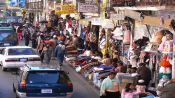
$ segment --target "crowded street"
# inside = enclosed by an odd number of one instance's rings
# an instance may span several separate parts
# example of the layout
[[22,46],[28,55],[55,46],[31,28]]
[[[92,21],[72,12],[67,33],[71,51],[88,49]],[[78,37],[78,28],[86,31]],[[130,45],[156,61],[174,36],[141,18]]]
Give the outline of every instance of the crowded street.
[[[86,81],[85,81],[83,77],[80,76],[80,75],[73,71],[73,69],[69,67],[69,66],[65,64],[66,65],[62,68],[66,71],[70,73],[69,75],[73,83],[74,87],[74,93],[72,98],[99,98],[99,91],[92,85]],[[0,70],[0,79],[1,77],[0,86],[0,98],[16,98],[15,95],[15,94],[12,89],[12,82],[14,77],[16,77],[15,73],[14,75],[15,70],[11,69],[13,70],[6,71],[8,72],[2,72],[4,71]],[[57,66],[53,60],[48,66]],[[24,41],[22,41],[21,40],[20,45],[24,45]]]
[[0,0],[0,23],[0,98],[175,98],[175,13],[175,0]]

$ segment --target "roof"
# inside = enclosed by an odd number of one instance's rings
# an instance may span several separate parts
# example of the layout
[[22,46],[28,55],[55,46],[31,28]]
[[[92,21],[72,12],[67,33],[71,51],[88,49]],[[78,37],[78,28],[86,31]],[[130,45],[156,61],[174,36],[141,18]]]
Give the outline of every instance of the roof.
[[53,69],[46,67],[40,66],[36,66],[34,67],[30,67],[30,70],[55,70],[57,69]]
[[0,30],[14,30],[12,26],[7,26],[9,27],[0,27]]
[[9,47],[4,47],[7,48],[32,48],[28,46],[7,46]]
[[57,71],[58,69],[51,68],[44,66],[40,65],[42,66],[32,65],[26,65],[20,69],[23,69],[21,70],[34,71]]

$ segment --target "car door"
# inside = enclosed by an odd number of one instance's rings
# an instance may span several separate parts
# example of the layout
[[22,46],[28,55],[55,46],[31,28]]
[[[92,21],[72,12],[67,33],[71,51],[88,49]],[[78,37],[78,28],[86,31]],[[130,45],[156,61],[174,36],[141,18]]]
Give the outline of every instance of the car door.
[[17,73],[14,77],[13,81],[13,85],[16,90],[18,90],[20,83],[23,73],[23,71],[21,71],[17,72]]

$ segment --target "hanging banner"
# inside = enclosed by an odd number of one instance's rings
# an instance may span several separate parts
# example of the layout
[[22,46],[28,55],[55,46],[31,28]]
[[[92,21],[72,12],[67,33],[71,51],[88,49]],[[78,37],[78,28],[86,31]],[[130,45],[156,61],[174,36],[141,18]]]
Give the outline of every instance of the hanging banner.
[[89,13],[98,13],[99,12],[99,8],[97,4],[87,3],[78,3],[78,12]]
[[[171,23],[172,19],[164,19],[160,17],[144,16],[143,23],[146,24],[153,26],[161,27],[170,28]],[[154,20],[155,21],[150,21],[150,20]]]
[[110,15],[110,19],[115,20],[124,20],[125,16],[126,15],[119,13],[120,14],[115,13],[117,14],[112,14]]

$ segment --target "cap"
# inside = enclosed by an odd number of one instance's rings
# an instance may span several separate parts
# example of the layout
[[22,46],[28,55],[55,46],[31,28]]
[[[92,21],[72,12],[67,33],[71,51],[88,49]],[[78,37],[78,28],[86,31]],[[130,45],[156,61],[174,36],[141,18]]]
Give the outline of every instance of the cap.
[[137,85],[145,85],[144,82],[145,84],[144,80],[140,79],[140,81],[139,79]]
[[58,36],[54,35],[53,38],[56,38]]

